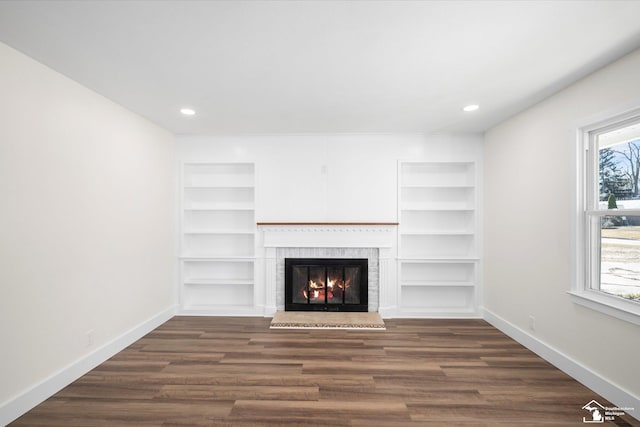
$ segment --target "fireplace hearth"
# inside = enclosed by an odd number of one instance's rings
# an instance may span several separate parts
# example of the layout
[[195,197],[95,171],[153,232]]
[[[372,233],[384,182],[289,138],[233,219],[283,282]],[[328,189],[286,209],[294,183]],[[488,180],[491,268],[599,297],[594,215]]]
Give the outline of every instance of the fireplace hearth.
[[368,259],[320,258],[285,258],[285,311],[335,311],[368,312]]

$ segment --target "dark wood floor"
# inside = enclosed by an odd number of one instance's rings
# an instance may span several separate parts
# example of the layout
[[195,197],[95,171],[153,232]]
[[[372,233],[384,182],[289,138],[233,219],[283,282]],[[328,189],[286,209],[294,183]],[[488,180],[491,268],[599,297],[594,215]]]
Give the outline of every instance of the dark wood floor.
[[[583,425],[581,418],[589,413],[581,408],[592,399],[609,406],[613,405],[541,359],[482,320],[386,320],[387,331],[269,330],[269,318],[175,317],[15,421],[14,426],[263,426],[406,426]],[[631,418],[617,418],[617,425],[640,425]]]

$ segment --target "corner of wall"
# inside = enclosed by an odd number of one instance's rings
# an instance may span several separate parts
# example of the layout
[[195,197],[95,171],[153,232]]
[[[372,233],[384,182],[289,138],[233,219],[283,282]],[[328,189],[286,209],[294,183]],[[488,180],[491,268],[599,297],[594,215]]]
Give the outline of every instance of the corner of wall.
[[489,310],[482,307],[483,316],[486,321],[510,337],[584,385],[609,400],[620,408],[634,408],[634,412],[627,412],[628,415],[640,420],[640,397],[634,395],[607,380],[558,350],[550,346]]
[[176,312],[176,306],[171,306],[160,312],[107,343],[62,369],[54,373],[44,380],[13,398],[0,406],[0,425],[6,425],[18,418],[28,411],[102,363],[173,317]]

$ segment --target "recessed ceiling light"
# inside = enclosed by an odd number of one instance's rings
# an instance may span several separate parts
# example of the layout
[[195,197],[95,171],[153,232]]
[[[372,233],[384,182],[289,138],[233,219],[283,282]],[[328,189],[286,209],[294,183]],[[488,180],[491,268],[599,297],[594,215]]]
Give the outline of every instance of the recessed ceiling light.
[[181,108],[180,111],[183,115],[189,115],[187,116],[195,115],[196,111],[190,108]]
[[479,105],[473,104],[472,105],[468,105],[463,108],[463,111],[468,112],[470,112],[475,111],[479,109]]

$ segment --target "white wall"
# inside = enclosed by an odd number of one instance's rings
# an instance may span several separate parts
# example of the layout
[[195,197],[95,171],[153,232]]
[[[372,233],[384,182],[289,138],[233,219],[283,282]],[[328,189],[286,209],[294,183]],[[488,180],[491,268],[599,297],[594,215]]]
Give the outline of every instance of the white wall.
[[[572,244],[571,236],[575,154],[577,125],[586,125],[590,119],[640,105],[640,51],[636,51],[489,131],[485,134],[484,265],[484,305],[490,318],[498,319],[575,362],[636,398],[640,397],[640,368],[637,361],[640,350],[640,327],[574,304],[570,301]],[[529,316],[535,317],[535,331],[529,328]],[[636,418],[640,410],[636,404]]]
[[0,44],[0,288],[0,410],[8,402],[134,328],[172,307],[175,257],[175,178],[174,135],[4,45]]
[[251,161],[256,163],[256,220],[260,222],[281,221],[306,222],[397,222],[397,160],[472,161],[480,159],[481,141],[480,136],[368,134],[327,134],[321,135],[218,136],[214,137],[178,136],[179,158],[183,161]]

